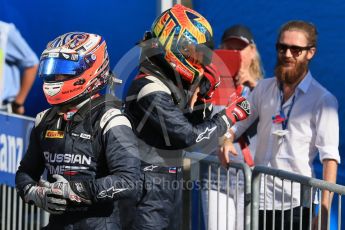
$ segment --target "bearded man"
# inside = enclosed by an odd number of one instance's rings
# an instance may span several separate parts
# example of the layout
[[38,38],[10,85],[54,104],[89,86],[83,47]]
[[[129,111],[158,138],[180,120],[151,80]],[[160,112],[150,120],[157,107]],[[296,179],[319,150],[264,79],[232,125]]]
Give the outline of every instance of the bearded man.
[[[231,129],[232,137],[226,141],[219,155],[222,164],[230,163],[228,153],[237,154],[231,142],[240,135],[258,118],[257,137],[257,147],[254,160],[256,165],[261,165],[292,172],[309,177],[314,177],[313,160],[318,154],[323,166],[323,179],[330,182],[336,182],[337,169],[340,159],[338,147],[339,143],[339,133],[338,104],[336,98],[314,79],[308,67],[316,52],[317,38],[317,31],[313,24],[302,21],[290,21],[282,26],[278,35],[276,46],[277,54],[277,63],[275,69],[275,77],[262,80],[252,92],[248,99],[251,105],[251,114],[247,120],[236,123]],[[283,188],[281,180],[267,177],[266,194],[261,185],[260,200],[260,212],[259,221],[264,220],[264,209],[266,209],[266,224],[265,228],[260,222],[260,229],[272,229],[273,210],[275,209],[275,229],[280,229],[283,223],[285,229],[290,229],[290,224],[293,223],[293,229],[299,229],[301,221],[304,230],[308,228],[311,223],[314,229],[317,225],[317,217],[310,221],[309,214],[314,210],[309,210],[311,198],[310,189],[302,189],[299,184],[293,182],[293,191],[287,182]],[[322,221],[326,220],[329,209],[329,193],[324,191],[321,198],[322,210]],[[322,227],[327,226],[324,221]]]

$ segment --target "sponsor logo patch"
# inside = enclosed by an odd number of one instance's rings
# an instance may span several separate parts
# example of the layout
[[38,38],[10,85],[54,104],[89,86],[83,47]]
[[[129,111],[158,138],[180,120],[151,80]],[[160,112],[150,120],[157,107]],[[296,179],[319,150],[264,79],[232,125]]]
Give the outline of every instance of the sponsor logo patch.
[[145,171],[152,171],[159,166],[151,165],[150,165],[145,167],[144,166],[143,171],[147,172]]
[[58,82],[56,83],[44,83],[43,89],[46,94],[50,96],[54,96],[58,94],[61,90],[62,86],[63,86],[64,82]]
[[91,139],[91,135],[89,134],[81,133],[80,136],[81,138],[86,139]]
[[175,167],[170,167],[169,169],[169,173],[176,173],[177,172],[177,168]]
[[54,138],[52,139],[57,138],[64,138],[64,133],[65,132],[61,131],[47,130],[46,133],[45,138]]
[[62,55],[64,58],[69,59],[70,57],[70,55],[63,53],[62,54]]
[[210,139],[211,134],[214,132],[217,127],[214,127],[210,129],[207,127],[204,132],[200,133],[196,140],[196,142],[199,142],[203,140],[204,139]]
[[101,191],[97,196],[97,198],[107,198],[105,197],[113,198],[115,194],[128,190],[128,188],[116,188],[113,186],[109,188],[109,189]]

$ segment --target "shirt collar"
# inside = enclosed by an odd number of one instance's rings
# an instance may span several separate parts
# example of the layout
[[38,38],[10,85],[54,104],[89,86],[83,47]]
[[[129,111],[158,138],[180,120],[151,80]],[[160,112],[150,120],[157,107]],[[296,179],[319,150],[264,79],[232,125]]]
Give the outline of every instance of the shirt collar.
[[306,93],[310,86],[312,81],[312,76],[309,70],[308,71],[306,75],[303,80],[299,83],[296,89],[299,89],[297,90],[304,92],[302,93]]

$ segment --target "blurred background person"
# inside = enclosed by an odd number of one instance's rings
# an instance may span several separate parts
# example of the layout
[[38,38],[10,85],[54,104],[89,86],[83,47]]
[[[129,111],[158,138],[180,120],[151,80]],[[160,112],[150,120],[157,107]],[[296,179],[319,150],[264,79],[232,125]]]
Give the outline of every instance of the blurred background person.
[[34,82],[36,76],[38,64],[38,59],[36,54],[32,50],[20,33],[13,24],[0,21],[0,84],[1,88],[0,93],[0,111],[6,111],[11,113],[22,114],[25,112],[24,103],[29,92]]
[[[248,97],[251,91],[256,85],[259,80],[263,78],[264,72],[262,65],[260,56],[253,38],[253,36],[249,28],[243,25],[234,25],[223,32],[220,48],[223,49],[238,52],[241,60],[238,72],[233,78],[236,91],[238,96]],[[205,223],[206,227],[209,220],[209,229],[217,229],[217,189],[218,185],[217,174],[217,165],[212,166],[211,171],[210,210],[207,205],[208,199],[208,165],[201,162],[202,188],[202,203]],[[228,225],[230,229],[243,229],[244,201],[244,181],[243,174],[240,173],[238,184],[238,196],[235,203],[236,173],[235,169],[230,169],[230,197],[228,197],[229,207]],[[239,153],[246,152],[252,158],[255,152],[256,136],[256,122],[250,128],[241,138],[241,145],[236,141],[235,146]],[[226,187],[227,183],[226,176],[226,168],[221,168],[220,188],[218,214],[220,215],[219,222],[219,229],[226,229]],[[244,160],[243,154],[230,155],[230,161],[243,162]],[[221,106],[214,106],[214,113],[224,108]],[[252,167],[252,162],[248,164]]]
[[225,30],[222,36],[222,42],[220,46],[221,49],[234,50],[239,51],[241,59],[241,67],[235,79],[236,86],[243,85],[247,93],[249,88],[251,90],[256,86],[257,82],[263,78],[264,72],[261,61],[260,55],[257,49],[252,33],[249,28],[243,25],[235,25]]

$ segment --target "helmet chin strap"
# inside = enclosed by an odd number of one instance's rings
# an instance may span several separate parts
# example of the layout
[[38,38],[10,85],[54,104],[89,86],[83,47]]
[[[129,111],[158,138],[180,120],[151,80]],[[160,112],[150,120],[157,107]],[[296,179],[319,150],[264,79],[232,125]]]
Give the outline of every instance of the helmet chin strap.
[[116,96],[115,94],[115,90],[116,86],[121,85],[123,83],[122,79],[117,78],[117,77],[114,73],[110,71],[110,75],[109,82],[107,86],[107,93],[112,95],[115,96]]
[[84,105],[92,99],[99,97],[100,96],[98,93],[84,99],[83,101],[75,103],[71,103],[59,106],[58,107],[58,112],[59,114],[63,114],[67,113],[71,111],[77,111]]

